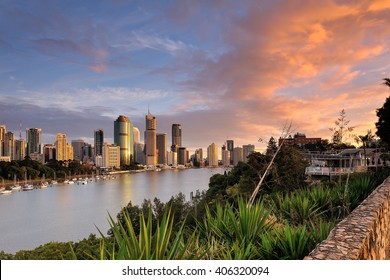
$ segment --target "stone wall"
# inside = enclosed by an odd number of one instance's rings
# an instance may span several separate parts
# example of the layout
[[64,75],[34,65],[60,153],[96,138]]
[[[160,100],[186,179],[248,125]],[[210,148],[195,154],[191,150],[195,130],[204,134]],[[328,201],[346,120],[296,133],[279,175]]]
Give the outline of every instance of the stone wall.
[[347,217],[336,226],[330,233],[327,239],[320,243],[305,259],[310,260],[373,260],[389,259],[390,239],[390,176]]

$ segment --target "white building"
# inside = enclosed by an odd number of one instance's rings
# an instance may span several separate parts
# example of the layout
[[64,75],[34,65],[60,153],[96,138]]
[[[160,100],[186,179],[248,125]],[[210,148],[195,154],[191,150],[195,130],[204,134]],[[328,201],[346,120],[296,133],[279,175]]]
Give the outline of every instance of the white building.
[[102,167],[105,168],[119,168],[120,166],[120,146],[113,144],[104,143],[103,146],[103,150]]

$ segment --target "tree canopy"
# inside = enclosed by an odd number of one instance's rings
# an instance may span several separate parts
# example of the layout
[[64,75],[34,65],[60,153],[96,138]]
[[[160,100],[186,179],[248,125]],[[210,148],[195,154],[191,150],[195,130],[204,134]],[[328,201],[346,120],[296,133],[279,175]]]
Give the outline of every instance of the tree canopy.
[[[381,108],[377,109],[378,122],[376,122],[376,126],[377,130],[376,134],[384,143],[390,145],[390,95],[386,100],[384,104]],[[383,84],[389,87],[390,87],[390,80],[389,78],[385,78]]]

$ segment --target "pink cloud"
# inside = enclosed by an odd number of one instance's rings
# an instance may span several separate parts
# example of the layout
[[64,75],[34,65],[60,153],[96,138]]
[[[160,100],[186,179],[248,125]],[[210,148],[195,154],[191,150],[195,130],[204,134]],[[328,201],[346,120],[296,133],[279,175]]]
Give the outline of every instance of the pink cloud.
[[324,1],[319,5],[317,1],[283,1],[267,9],[254,3],[246,16],[236,20],[224,37],[232,50],[220,57],[218,61],[211,61],[204,65],[205,70],[198,74],[195,81],[201,89],[223,91],[223,95],[216,95],[209,103],[223,104],[228,113],[236,117],[234,121],[238,123],[242,134],[261,134],[276,133],[271,127],[280,127],[285,121],[292,119],[297,127],[312,136],[330,137],[329,130],[341,109],[346,109],[352,124],[357,126],[360,132],[373,127],[376,120],[375,109],[382,105],[388,93],[383,86],[378,86],[384,73],[388,75],[389,68],[383,72],[384,60],[379,58],[389,56],[390,29],[384,27],[390,25],[390,12],[388,5],[382,6],[380,1],[370,3],[364,2],[346,2]]

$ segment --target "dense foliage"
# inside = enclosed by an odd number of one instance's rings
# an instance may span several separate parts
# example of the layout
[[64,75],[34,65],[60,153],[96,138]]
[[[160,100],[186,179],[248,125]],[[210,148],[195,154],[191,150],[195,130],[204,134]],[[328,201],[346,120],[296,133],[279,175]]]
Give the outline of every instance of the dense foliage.
[[[376,126],[377,130],[376,134],[378,135],[384,144],[390,145],[390,97],[388,97],[385,102],[383,106],[381,108],[377,109],[378,122],[376,122]],[[384,78],[384,84],[390,87],[390,79],[386,78],[385,80]]]
[[23,160],[19,161],[14,161],[8,162],[0,161],[0,176],[6,180],[12,180],[15,178],[20,180],[29,179],[36,179],[44,177],[47,178],[65,178],[66,176],[84,174],[91,174],[95,171],[93,165],[83,164],[76,160],[70,161],[62,161],[50,160],[47,164],[43,164],[27,157]]

